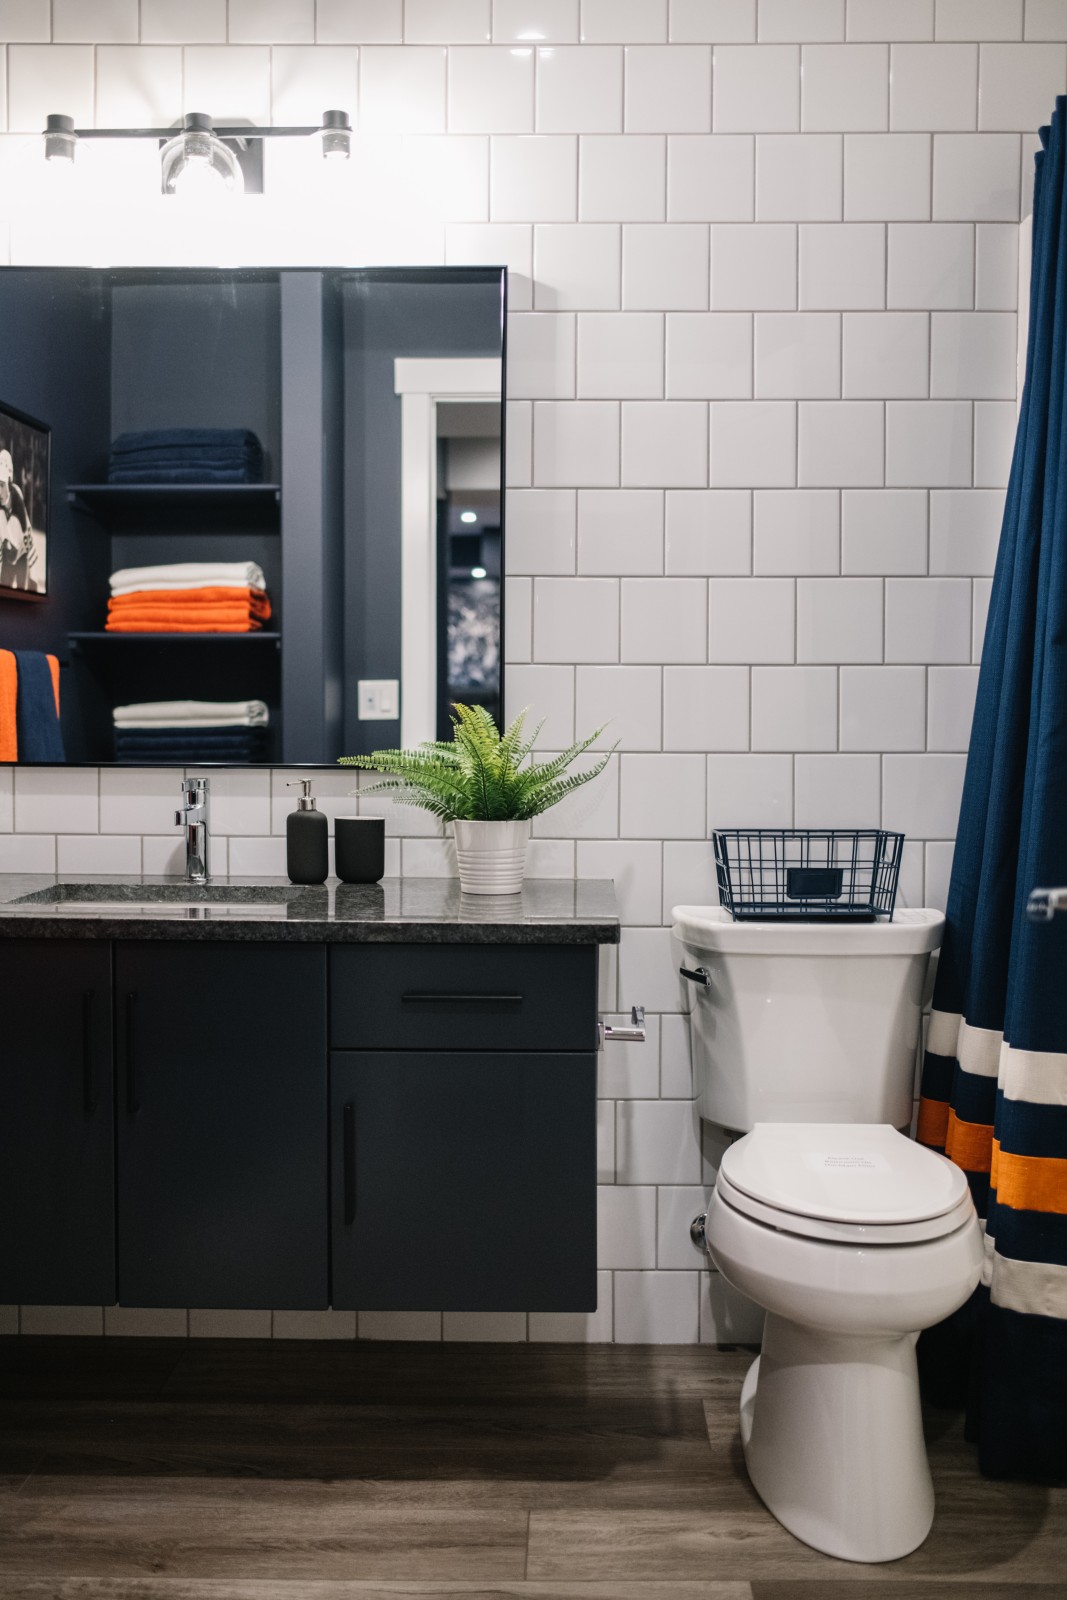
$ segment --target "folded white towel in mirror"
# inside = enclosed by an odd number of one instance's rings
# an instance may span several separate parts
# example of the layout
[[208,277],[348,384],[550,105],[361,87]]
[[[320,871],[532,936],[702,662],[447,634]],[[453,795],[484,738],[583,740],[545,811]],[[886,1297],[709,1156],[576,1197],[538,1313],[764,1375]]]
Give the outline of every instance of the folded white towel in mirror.
[[116,727],[209,727],[231,725],[253,726],[266,725],[269,721],[268,707],[261,699],[230,702],[214,702],[191,700],[134,703],[114,707],[113,720]]
[[265,589],[266,583],[262,568],[255,562],[195,562],[121,569],[110,575],[110,588],[113,595],[149,590],[166,590],[211,587],[248,587]]

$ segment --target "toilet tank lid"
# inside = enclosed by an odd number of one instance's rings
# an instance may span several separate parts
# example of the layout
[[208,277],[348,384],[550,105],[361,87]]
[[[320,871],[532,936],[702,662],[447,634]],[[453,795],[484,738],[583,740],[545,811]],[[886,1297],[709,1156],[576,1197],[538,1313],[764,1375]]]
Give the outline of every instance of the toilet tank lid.
[[853,922],[815,921],[811,922],[737,921],[721,906],[681,905],[672,908],[673,933],[689,947],[711,953],[764,955],[845,956],[903,955],[927,953],[941,946],[945,918],[940,911],[923,908],[899,908],[891,921]]
[[725,1150],[720,1167],[729,1183],[754,1199],[788,1213],[832,1221],[877,1225],[916,1222],[942,1215],[958,1205],[969,1188],[964,1173],[950,1161],[883,1124],[801,1124],[757,1123],[753,1130]]

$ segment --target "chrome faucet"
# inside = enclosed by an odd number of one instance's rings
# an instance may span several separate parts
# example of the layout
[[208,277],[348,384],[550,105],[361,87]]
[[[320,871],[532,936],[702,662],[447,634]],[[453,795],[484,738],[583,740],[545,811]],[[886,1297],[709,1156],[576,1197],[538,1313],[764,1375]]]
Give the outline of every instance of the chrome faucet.
[[187,778],[182,783],[184,805],[175,812],[175,825],[184,828],[186,851],[185,877],[188,882],[202,884],[208,882],[208,804],[209,780],[205,778]]

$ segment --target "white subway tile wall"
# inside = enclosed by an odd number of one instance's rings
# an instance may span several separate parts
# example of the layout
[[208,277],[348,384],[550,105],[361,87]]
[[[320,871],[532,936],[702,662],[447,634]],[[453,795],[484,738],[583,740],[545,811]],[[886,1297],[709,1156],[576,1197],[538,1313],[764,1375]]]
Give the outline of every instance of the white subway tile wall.
[[[601,1006],[607,1017],[647,1004],[650,1042],[603,1056],[599,1088],[600,1265],[598,1311],[587,1315],[316,1314],[0,1307],[2,1331],[358,1338],[709,1341],[757,1338],[759,1320],[694,1250],[687,1231],[713,1180],[722,1139],[695,1115],[686,1026],[668,929],[672,904],[714,898],[707,833],[711,826],[880,822],[910,834],[901,892],[907,903],[944,904],[986,608],[1014,434],[1018,227],[1028,201],[1036,129],[1067,85],[1067,7],[1059,0],[413,0],[0,0],[0,172],[0,235],[30,260],[27,225],[39,213],[35,136],[51,110],[99,125],[172,120],[194,102],[225,118],[309,120],[329,101],[347,106],[357,127],[358,231],[338,236],[346,259],[508,264],[511,274],[507,628],[510,707],[538,706],[552,749],[604,722],[618,749],[602,779],[538,824],[530,860],[536,874],[614,877],[626,926],[621,952],[604,952]],[[167,824],[177,772],[0,770],[0,871],[174,872],[179,848]],[[215,867],[240,872],[284,872],[285,774],[215,775]],[[388,812],[388,871],[449,873],[453,854],[432,818]],[[334,771],[319,782],[327,815],[382,806]]]

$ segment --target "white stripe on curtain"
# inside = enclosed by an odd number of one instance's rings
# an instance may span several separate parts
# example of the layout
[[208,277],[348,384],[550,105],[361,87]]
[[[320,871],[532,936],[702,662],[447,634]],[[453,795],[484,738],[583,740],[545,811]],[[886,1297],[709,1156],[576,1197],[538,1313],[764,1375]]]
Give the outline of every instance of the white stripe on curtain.
[[999,1069],[1003,1036],[1001,1031],[974,1027],[963,1020],[960,1024],[956,1055],[962,1070],[977,1076],[997,1078]]
[[1067,1266],[1007,1258],[994,1255],[991,1289],[991,1302],[1003,1308],[1023,1313],[1061,1319],[1067,1316]]
[[927,1050],[940,1056],[955,1057],[962,1019],[960,1013],[947,1013],[933,1009],[930,1015],[926,1046]]
[[986,1231],[987,1225],[986,1219],[979,1218],[979,1224],[983,1231],[983,1244],[984,1252],[981,1279],[981,1283],[986,1289],[990,1288],[992,1280],[995,1251],[995,1239]]
[[1001,1050],[999,1078],[1000,1086],[1006,1098],[1030,1103],[1062,1106],[1067,1104],[1067,1053],[1033,1051],[1018,1049],[1005,1042]]

